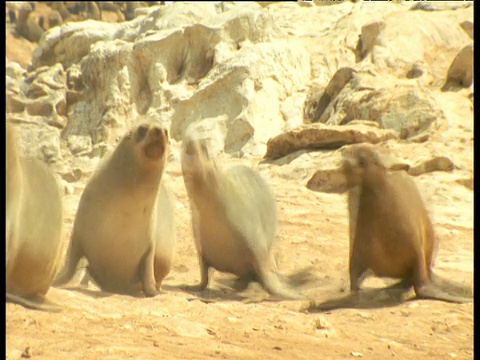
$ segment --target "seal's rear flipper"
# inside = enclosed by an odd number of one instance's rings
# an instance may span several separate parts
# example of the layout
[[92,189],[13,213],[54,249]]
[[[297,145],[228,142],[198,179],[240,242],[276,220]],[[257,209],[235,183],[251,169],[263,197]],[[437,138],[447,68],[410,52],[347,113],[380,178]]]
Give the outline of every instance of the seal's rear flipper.
[[44,296],[38,295],[30,297],[22,297],[14,294],[6,293],[6,301],[9,302],[21,305],[27,308],[51,312],[61,312],[64,308],[60,305],[53,302],[45,298]]

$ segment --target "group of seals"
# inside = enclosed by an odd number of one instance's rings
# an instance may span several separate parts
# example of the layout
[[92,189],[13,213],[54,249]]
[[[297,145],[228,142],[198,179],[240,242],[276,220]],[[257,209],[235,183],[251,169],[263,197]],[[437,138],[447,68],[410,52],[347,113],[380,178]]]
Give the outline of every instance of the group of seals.
[[[463,297],[450,294],[435,286],[432,268],[437,248],[433,227],[426,208],[413,179],[404,171],[388,171],[378,155],[371,146],[361,145],[353,148],[344,158],[343,168],[349,188],[348,198],[350,225],[350,250],[349,267],[350,289],[353,294],[357,294],[368,270],[372,270],[375,275],[400,279],[400,282],[390,287],[404,289],[413,288],[418,299],[433,299],[459,303],[469,301]],[[354,297],[339,301],[329,301],[314,307],[324,310],[355,305]]]
[[130,130],[121,140],[113,152],[99,167],[88,182],[81,197],[75,220],[65,266],[55,282],[55,286],[64,286],[72,279],[76,272],[77,265],[84,256],[88,262],[88,273],[101,289],[110,292],[132,294],[142,291],[147,296],[154,296],[159,293],[161,282],[170,270],[174,249],[173,209],[171,200],[164,185],[161,181],[168,154],[168,131],[153,122],[142,122]]
[[[174,226],[172,202],[162,180],[168,153],[168,131],[152,121],[140,123],[127,132],[115,149],[102,163],[88,182],[81,197],[63,270],[55,281],[54,286],[64,286],[72,280],[82,259],[88,261],[88,273],[103,291],[134,295],[142,291],[146,297],[159,294],[162,281],[170,271],[174,250]],[[237,275],[236,290],[244,290],[251,281],[258,281],[269,294],[288,299],[305,298],[280,279],[271,250],[276,234],[277,214],[274,196],[266,181],[250,167],[238,165],[225,169],[218,168],[201,140],[185,139],[182,154],[182,173],[191,208],[193,233],[200,264],[201,282],[192,289],[203,290],[208,286],[210,268]],[[447,293],[434,284],[432,268],[437,245],[429,216],[413,180],[404,171],[388,171],[371,146],[356,146],[344,160],[343,169],[349,186],[350,242],[349,274],[351,292],[356,295],[368,269],[378,276],[401,279],[394,287],[406,288],[414,287],[417,298],[437,299],[452,302],[463,302],[467,299]],[[7,125],[7,229],[6,246],[7,300],[37,309],[58,311],[62,308],[44,298],[59,268],[61,248],[62,208],[59,191],[54,178],[39,161],[18,157],[13,130]],[[326,310],[353,304],[349,301],[328,302],[316,308]]]
[[276,271],[276,265],[271,252],[271,247],[276,234],[277,215],[274,197],[266,181],[255,171],[245,165],[237,165],[224,170],[216,167],[215,163],[209,158],[207,149],[200,140],[189,139],[184,142],[182,158],[182,169],[184,181],[191,207],[193,231],[199,259],[201,274],[201,282],[193,289],[202,290],[207,287],[209,279],[208,272],[210,268],[236,275],[239,279],[236,285],[237,291],[246,288],[251,281],[258,281],[270,294],[289,299],[297,299],[303,296],[289,288],[280,280]]
[[6,300],[31,308],[55,312],[62,310],[61,306],[50,301],[45,297],[61,265],[62,207],[61,196],[55,179],[43,163],[33,158],[21,157],[18,153],[18,146],[14,128],[7,122],[6,131]]

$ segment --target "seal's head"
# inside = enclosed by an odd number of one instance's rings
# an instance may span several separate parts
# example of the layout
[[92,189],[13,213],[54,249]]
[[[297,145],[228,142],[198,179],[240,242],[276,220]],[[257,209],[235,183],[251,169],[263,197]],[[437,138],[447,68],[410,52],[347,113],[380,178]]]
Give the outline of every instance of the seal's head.
[[159,124],[154,122],[143,122],[132,128],[125,138],[125,141],[130,142],[134,150],[139,163],[145,168],[154,168],[159,167],[163,168],[168,156],[169,141],[168,138],[168,130],[163,127]]
[[380,172],[385,172],[385,167],[380,158],[371,146],[359,146],[354,148],[351,152],[344,157],[343,162],[343,170],[349,186],[366,185],[370,183],[374,183]]
[[188,189],[196,189],[195,192],[200,193],[207,187],[213,187],[217,186],[216,169],[215,161],[211,158],[208,150],[207,141],[203,139],[190,139],[186,138],[183,143],[182,160],[182,170],[185,184]]

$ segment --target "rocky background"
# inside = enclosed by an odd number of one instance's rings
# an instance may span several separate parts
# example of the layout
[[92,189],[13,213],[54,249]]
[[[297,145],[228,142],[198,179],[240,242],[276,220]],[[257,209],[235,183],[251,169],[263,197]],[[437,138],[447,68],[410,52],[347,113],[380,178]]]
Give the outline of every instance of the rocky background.
[[[302,302],[266,302],[250,304],[227,295],[219,283],[213,281],[211,297],[221,301],[208,305],[177,289],[179,284],[199,281],[199,271],[190,226],[189,208],[181,175],[179,150],[184,137],[194,133],[208,140],[219,164],[243,163],[253,167],[268,179],[275,193],[280,214],[278,241],[274,248],[280,271],[287,273],[310,265],[319,278],[318,285],[303,292],[318,301],[343,293],[348,287],[348,226],[343,177],[339,169],[340,156],[352,144],[364,142],[374,143],[391,169],[404,169],[415,177],[431,213],[440,246],[435,272],[471,286],[473,279],[473,2],[378,2],[318,1],[314,2],[242,3],[177,3],[165,5],[154,2],[132,3],[110,2],[6,3],[6,118],[19,129],[23,154],[43,159],[57,176],[65,195],[65,239],[67,243],[82,190],[100,160],[135,121],[145,116],[163,122],[171,135],[171,155],[164,179],[176,198],[177,250],[174,269],[165,282],[166,294],[153,299],[137,299],[119,295],[105,296],[92,285],[81,291],[51,289],[49,297],[67,307],[61,315],[42,314],[7,303],[7,359],[30,355],[36,358],[116,358],[120,357],[221,358],[340,358],[353,357],[380,358],[473,358],[473,306],[447,304],[434,301],[416,301],[388,308],[340,310],[326,315],[300,313]],[[246,299],[267,297],[259,287],[253,286],[240,295]],[[370,278],[364,284],[383,287],[385,280]],[[229,277],[215,272],[214,279]]]

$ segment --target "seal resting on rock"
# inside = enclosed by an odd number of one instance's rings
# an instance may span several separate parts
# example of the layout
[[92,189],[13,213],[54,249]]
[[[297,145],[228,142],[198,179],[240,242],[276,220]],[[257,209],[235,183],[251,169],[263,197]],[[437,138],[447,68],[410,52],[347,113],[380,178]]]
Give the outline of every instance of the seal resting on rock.
[[[343,167],[347,182],[351,187],[349,195],[350,230],[350,252],[349,267],[351,292],[356,295],[368,269],[378,276],[401,279],[402,280],[389,288],[409,289],[413,286],[417,299],[433,299],[451,302],[467,302],[466,298],[453,295],[441,290],[435,283],[432,268],[437,246],[432,224],[425,206],[413,179],[404,171],[388,171],[371,146],[361,145],[353,148],[350,154],[345,157]],[[344,307],[348,304],[334,301],[314,306],[322,309]]]
[[174,231],[172,202],[161,180],[167,159],[168,147],[168,131],[153,122],[143,122],[127,132],[111,155],[101,164],[87,184],[81,198],[75,220],[65,267],[55,282],[55,286],[65,286],[73,277],[80,259],[85,256],[88,261],[88,273],[102,290],[116,293],[133,294],[142,291],[147,296],[154,296],[159,293],[161,282],[170,270],[174,248]]
[[63,310],[61,306],[48,300],[45,296],[53,282],[61,266],[62,210],[61,195],[55,179],[44,164],[33,158],[20,157],[17,151],[17,143],[15,131],[11,125],[7,123],[6,132],[6,300],[34,309],[56,312]]
[[269,294],[289,299],[299,299],[304,297],[280,281],[271,251],[271,247],[276,234],[277,215],[274,197],[267,183],[260,175],[250,168],[242,165],[233,166],[225,170],[219,169],[209,157],[206,147],[199,140],[185,139],[182,157],[182,169],[185,185],[191,206],[193,231],[200,264],[201,276],[201,283],[190,288],[196,290],[203,290],[207,287],[209,279],[209,268],[233,274],[239,277],[236,286],[236,290],[243,290],[252,281],[258,281]]

